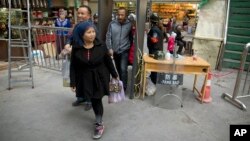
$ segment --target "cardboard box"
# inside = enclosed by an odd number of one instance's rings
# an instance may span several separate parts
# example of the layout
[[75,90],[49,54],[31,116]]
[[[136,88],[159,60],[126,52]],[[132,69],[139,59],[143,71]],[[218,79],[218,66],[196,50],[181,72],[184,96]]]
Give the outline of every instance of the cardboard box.
[[55,42],[51,42],[49,43],[45,43],[38,46],[38,49],[42,49],[44,52],[45,57],[56,57],[56,52],[57,54],[56,49],[56,47],[54,43]]

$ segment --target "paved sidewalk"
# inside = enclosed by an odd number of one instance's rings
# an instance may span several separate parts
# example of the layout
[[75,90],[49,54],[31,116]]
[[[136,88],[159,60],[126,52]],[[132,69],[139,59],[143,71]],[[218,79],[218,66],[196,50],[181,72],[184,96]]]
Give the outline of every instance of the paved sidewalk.
[[[160,104],[163,108],[157,107],[152,104],[154,100],[153,96],[147,96],[145,100],[135,99],[131,100],[127,99],[125,102],[118,104],[108,104],[106,96],[103,101],[104,105],[104,122],[106,129],[101,141],[202,141],[229,141],[229,124],[250,124],[250,110],[246,111],[242,111],[221,98],[221,94],[224,92],[232,93],[236,77],[236,72],[220,78],[212,78],[211,94],[213,99],[212,103],[206,104],[200,104],[196,99],[196,94],[193,94],[191,90],[194,76],[190,75],[184,75],[184,84],[177,92],[183,97],[184,107],[180,109],[180,104],[175,98],[171,97],[166,98],[166,102]],[[35,67],[34,71],[35,85],[33,90],[28,83],[14,85],[14,89],[10,91],[6,90],[7,86],[7,71],[0,71],[0,141],[92,141],[92,137],[94,117],[93,110],[85,112],[83,106],[77,107],[72,107],[71,104],[75,99],[73,93],[67,88],[62,87],[62,78],[59,72],[42,69]],[[243,98],[242,100],[246,105],[249,110],[250,102],[249,98]],[[214,71],[213,73],[217,73],[224,74],[232,70],[225,70],[221,72]],[[200,77],[197,83],[201,85],[203,77]],[[164,90],[164,87],[158,87],[159,91]]]

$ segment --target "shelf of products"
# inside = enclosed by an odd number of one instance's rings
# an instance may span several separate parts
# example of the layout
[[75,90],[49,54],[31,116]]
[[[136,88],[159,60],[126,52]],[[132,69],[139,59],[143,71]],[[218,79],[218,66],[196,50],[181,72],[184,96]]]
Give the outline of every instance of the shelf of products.
[[[30,3],[31,8],[44,8],[48,7],[48,5],[47,0],[31,0],[29,1]],[[27,0],[11,0],[11,7],[14,8],[27,8]],[[0,7],[3,8],[8,8],[9,6],[8,0],[0,0]]]
[[[57,7],[52,7],[52,1],[50,0],[29,0],[30,4],[31,11],[30,13],[31,17],[31,21],[33,25],[38,25],[51,26],[54,24],[54,20],[58,17],[58,10],[61,8],[63,8],[67,10],[68,16],[65,18],[69,18],[72,22],[73,24],[74,20],[74,7],[64,8],[63,6]],[[1,17],[0,26],[0,34],[2,34],[6,24],[2,24],[4,23],[3,20],[5,20],[8,16],[8,11],[9,5],[8,0],[0,0],[0,19]],[[11,7],[17,9],[23,9],[27,8],[27,0],[11,0]],[[20,19],[22,20],[25,18],[23,17]]]
[[[6,8],[0,8],[0,39],[7,39],[8,37],[8,16],[9,10]],[[27,13],[25,16],[25,13],[20,10],[22,9],[15,9],[11,10],[11,17],[15,17],[16,18],[12,18],[11,23],[11,25],[20,26],[25,25],[27,22]],[[19,34],[17,33],[20,32],[16,29],[12,29],[12,36],[14,39],[19,38]]]
[[[22,10],[27,8],[27,0],[11,0],[11,17],[15,17],[16,18],[12,18],[11,25],[20,26],[27,25],[27,13],[23,12],[22,11]],[[9,1],[7,0],[0,0],[0,39],[4,39],[8,38],[8,21],[9,5]],[[36,8],[43,8],[48,7],[47,2],[47,0],[32,0],[28,1],[30,2],[31,9]],[[14,29],[10,32],[12,32],[12,36],[14,39],[19,38],[19,34],[17,30]]]
[[159,3],[153,3],[151,7],[151,11],[154,12],[158,13],[159,15],[162,19],[166,19],[174,17],[176,17],[177,20],[183,20],[186,14],[191,18],[196,16],[196,4],[180,3],[173,4]]
[[113,6],[113,14],[116,14],[118,9],[121,7],[123,7],[127,9],[129,14],[131,13],[135,13],[136,9],[136,2],[129,1],[131,2],[115,2]]
[[66,18],[69,18],[72,24],[74,23],[74,7],[65,8],[63,7],[52,7],[51,9],[50,7],[50,11],[48,8],[36,8],[32,9],[31,18],[32,16],[32,24],[35,25],[52,26],[53,26],[55,19],[58,18],[59,15],[58,14],[59,9],[62,8],[66,10],[67,10],[67,14]]
[[7,37],[7,27],[8,23],[7,19],[8,17],[8,13],[5,9],[1,8],[0,9],[0,38],[4,38]]

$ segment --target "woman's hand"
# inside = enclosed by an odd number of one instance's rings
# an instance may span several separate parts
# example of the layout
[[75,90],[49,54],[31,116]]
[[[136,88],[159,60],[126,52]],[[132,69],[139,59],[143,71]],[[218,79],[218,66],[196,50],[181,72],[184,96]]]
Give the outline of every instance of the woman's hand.
[[71,53],[72,49],[70,45],[71,44],[66,44],[64,47],[65,50],[70,54]]
[[113,50],[111,49],[109,49],[108,52],[110,56],[113,56]]
[[113,77],[113,79],[119,80],[118,81],[120,80],[118,75],[116,78]]
[[76,91],[76,87],[70,87],[72,92],[75,92]]

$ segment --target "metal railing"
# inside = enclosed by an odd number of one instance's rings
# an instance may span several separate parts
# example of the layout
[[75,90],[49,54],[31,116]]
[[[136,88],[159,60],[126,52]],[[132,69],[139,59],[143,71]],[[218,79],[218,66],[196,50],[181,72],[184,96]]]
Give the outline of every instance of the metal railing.
[[64,56],[62,56],[61,52],[64,48],[64,46],[69,35],[71,29],[69,28],[54,27],[42,26],[32,26],[32,30],[33,44],[32,53],[35,65],[44,68],[59,71],[61,71],[62,65],[63,59],[64,61]]
[[[248,55],[248,51],[250,47],[250,43],[247,43],[244,49],[241,57],[240,68],[239,68],[237,76],[233,93],[233,95],[232,95],[225,93],[222,94],[222,98],[224,98],[236,106],[243,110],[246,110],[246,108],[245,104],[241,102],[238,98],[241,98],[250,96],[249,92],[250,86],[250,84],[247,93],[241,96],[238,96],[240,88],[240,86],[242,78],[242,74],[243,74],[247,56]],[[248,73],[250,69],[250,64],[248,64],[248,68],[245,79],[244,84],[244,85],[241,92],[243,93],[245,92],[245,88],[248,81]]]

